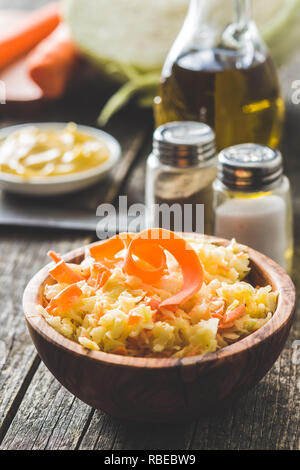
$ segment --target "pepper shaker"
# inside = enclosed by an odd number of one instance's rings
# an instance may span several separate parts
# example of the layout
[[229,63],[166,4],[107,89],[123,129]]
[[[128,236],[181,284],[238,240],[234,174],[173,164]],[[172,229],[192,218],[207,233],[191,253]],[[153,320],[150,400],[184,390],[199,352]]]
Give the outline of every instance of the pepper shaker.
[[147,227],[161,227],[176,231],[192,231],[212,233],[212,200],[213,196],[212,185],[217,173],[217,162],[215,146],[215,135],[210,127],[202,123],[185,121],[168,123],[157,128],[153,138],[153,150],[147,159],[146,180],[146,193]]
[[279,151],[269,147],[255,144],[243,144],[224,149],[218,156],[218,176],[213,186],[214,190],[214,219],[215,235],[227,239],[236,238],[238,242],[249,246],[267,255],[287,270],[291,272],[293,253],[293,224],[292,209],[289,180],[283,173],[282,155]]

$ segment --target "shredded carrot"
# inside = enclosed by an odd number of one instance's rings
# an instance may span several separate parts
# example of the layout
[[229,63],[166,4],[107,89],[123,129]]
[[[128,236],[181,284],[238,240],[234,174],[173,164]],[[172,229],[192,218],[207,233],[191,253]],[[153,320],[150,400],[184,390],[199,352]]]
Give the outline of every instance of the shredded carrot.
[[113,352],[115,354],[124,355],[128,355],[128,353],[126,349],[122,347],[118,347],[120,348],[116,348]]
[[109,278],[111,273],[109,271],[105,271],[100,275],[98,276],[96,288],[99,289],[104,286]]
[[230,272],[230,268],[227,267],[227,266],[219,264],[218,267],[219,269],[224,270],[227,272]]
[[52,299],[46,308],[47,312],[55,315],[56,312],[61,313],[65,313],[70,309],[79,301],[82,296],[82,292],[80,288],[75,284],[74,284],[67,287]]
[[222,319],[222,314],[216,312],[210,316],[213,318]]
[[218,329],[226,329],[230,328],[234,326],[234,321],[244,315],[246,309],[245,305],[241,305],[239,306],[233,310],[225,313],[224,317],[223,317],[218,326]]
[[186,357],[191,357],[196,355],[200,353],[200,347],[198,346],[196,346],[192,348],[189,352],[189,353],[186,354]]
[[68,266],[64,260],[62,260],[57,263],[55,267],[50,270],[49,269],[49,274],[59,283],[73,284],[81,281],[85,279],[77,273],[69,266]]
[[146,305],[149,306],[150,306],[151,310],[158,310],[160,305],[161,301],[155,298],[152,297],[150,298],[146,301]]
[[2,35],[0,41],[0,68],[3,68],[28,51],[46,37],[57,27],[61,20],[61,10],[58,3],[51,3],[25,16],[21,24],[16,26],[14,30],[9,32],[7,35]]
[[77,49],[72,39],[68,28],[66,24],[60,24],[55,30],[40,43],[36,47],[30,54],[27,60],[27,69],[29,74],[35,83],[40,87],[43,92],[44,97],[52,99],[60,97],[64,92],[72,71],[76,63],[78,55]]
[[98,308],[96,313],[95,311],[95,316],[97,321],[99,321],[105,313],[104,311],[104,307],[103,302],[100,301],[98,304]]
[[[166,256],[162,247],[158,245],[155,240],[139,238],[141,236],[137,236],[131,243],[127,251],[124,266],[124,271],[129,275],[137,277],[147,284],[153,284],[160,280],[164,272],[166,265]],[[134,256],[140,260],[146,261],[150,265],[147,269],[141,262],[136,260]]]
[[46,254],[56,263],[58,263],[62,260],[61,256],[57,253],[51,250]]
[[104,264],[100,263],[94,263],[91,270],[91,274],[89,279],[87,283],[96,289],[97,289],[101,288],[106,282],[110,276],[111,272]]
[[220,322],[218,326],[218,330],[228,329],[233,327],[234,325],[234,323],[233,322],[229,323],[225,323],[227,324]]
[[128,325],[130,325],[131,326],[136,324],[139,323],[142,318],[142,315],[134,313],[130,313],[128,317]]
[[223,303],[212,315],[211,313],[212,318],[215,318],[222,319],[224,315],[225,305],[224,301]]
[[223,323],[228,323],[233,322],[237,319],[244,315],[246,308],[244,304],[242,304],[233,310],[225,313],[224,317],[223,318]]
[[105,241],[96,244],[90,247],[90,253],[92,257],[98,262],[102,262],[106,259],[113,260],[118,253],[128,247],[131,241],[136,235],[129,233],[123,233]]
[[161,312],[162,318],[165,320],[174,321],[176,317],[175,317],[174,313],[169,310],[168,312],[166,308],[165,310]]
[[161,313],[160,311],[156,311],[156,312],[152,314],[152,320],[154,323],[159,321],[161,317]]
[[218,309],[216,312],[211,315],[213,317],[211,318],[215,318],[222,319],[223,318],[223,314],[224,310],[222,307],[222,309]]
[[[144,231],[135,237],[131,242],[128,248],[124,265],[124,271],[128,274],[138,277],[144,282],[150,284],[157,282],[163,274],[166,266],[166,257],[164,250],[169,251],[174,257],[178,263],[182,271],[183,277],[183,287],[179,292],[161,303],[159,307],[170,307],[181,304],[188,300],[201,288],[203,281],[203,270],[199,259],[196,253],[188,243],[182,238],[173,232],[162,229],[154,229]],[[150,263],[152,267],[148,269],[141,267],[134,258],[134,256],[145,260]]]

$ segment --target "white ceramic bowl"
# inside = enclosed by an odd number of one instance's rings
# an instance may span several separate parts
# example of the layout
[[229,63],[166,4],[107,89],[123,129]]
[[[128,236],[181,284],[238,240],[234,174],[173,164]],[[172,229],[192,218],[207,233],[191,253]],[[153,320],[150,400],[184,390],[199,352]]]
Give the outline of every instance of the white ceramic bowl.
[[[121,147],[117,140],[109,134],[96,128],[82,125],[78,125],[78,130],[101,140],[107,147],[109,151],[109,157],[107,161],[91,169],[69,175],[56,176],[52,176],[45,178],[39,178],[37,177],[25,180],[18,176],[8,174],[0,171],[0,189],[10,192],[29,195],[48,196],[54,196],[74,192],[85,188],[94,184],[105,177],[112,168],[116,165],[120,158],[121,154]],[[11,133],[26,127],[34,126],[40,129],[62,130],[66,125],[66,123],[30,123],[3,128],[0,131],[0,140],[6,137]]]

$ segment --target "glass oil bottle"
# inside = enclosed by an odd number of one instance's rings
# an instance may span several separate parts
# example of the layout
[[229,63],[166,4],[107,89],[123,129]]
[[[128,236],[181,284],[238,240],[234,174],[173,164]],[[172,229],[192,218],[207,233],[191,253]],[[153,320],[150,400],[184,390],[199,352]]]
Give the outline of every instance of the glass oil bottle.
[[249,142],[278,147],[280,141],[284,116],[284,103],[282,98],[276,69],[260,36],[256,26],[251,17],[251,0],[223,0],[223,11],[216,11],[212,3],[205,0],[191,0],[189,11],[183,27],[168,56],[164,66],[158,95],[155,100],[155,117],[157,126],[172,121],[202,121],[215,130],[217,150],[233,145]]

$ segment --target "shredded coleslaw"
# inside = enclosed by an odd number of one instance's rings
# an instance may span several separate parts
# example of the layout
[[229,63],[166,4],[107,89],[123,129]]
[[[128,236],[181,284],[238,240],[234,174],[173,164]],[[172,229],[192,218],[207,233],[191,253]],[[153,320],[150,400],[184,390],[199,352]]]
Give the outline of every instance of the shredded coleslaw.
[[[257,330],[270,320],[276,309],[278,293],[272,291],[271,286],[254,287],[244,280],[249,272],[249,256],[234,240],[227,246],[218,246],[207,241],[203,239],[186,239],[200,260],[203,271],[203,282],[200,289],[182,304],[164,307],[162,303],[179,292],[183,284],[183,277],[181,267],[174,257],[166,251],[166,266],[162,275],[158,281],[152,284],[146,284],[143,280],[124,271],[124,262],[127,250],[122,250],[115,259],[105,259],[100,265],[88,254],[80,265],[64,264],[58,256],[56,267],[53,271],[67,272],[65,266],[73,272],[73,279],[71,285],[61,281],[46,285],[44,291],[45,305],[39,309],[47,322],[61,334],[89,349],[124,355],[146,357],[183,357],[204,354],[215,351],[239,340]],[[70,278],[69,270],[66,279]]]

